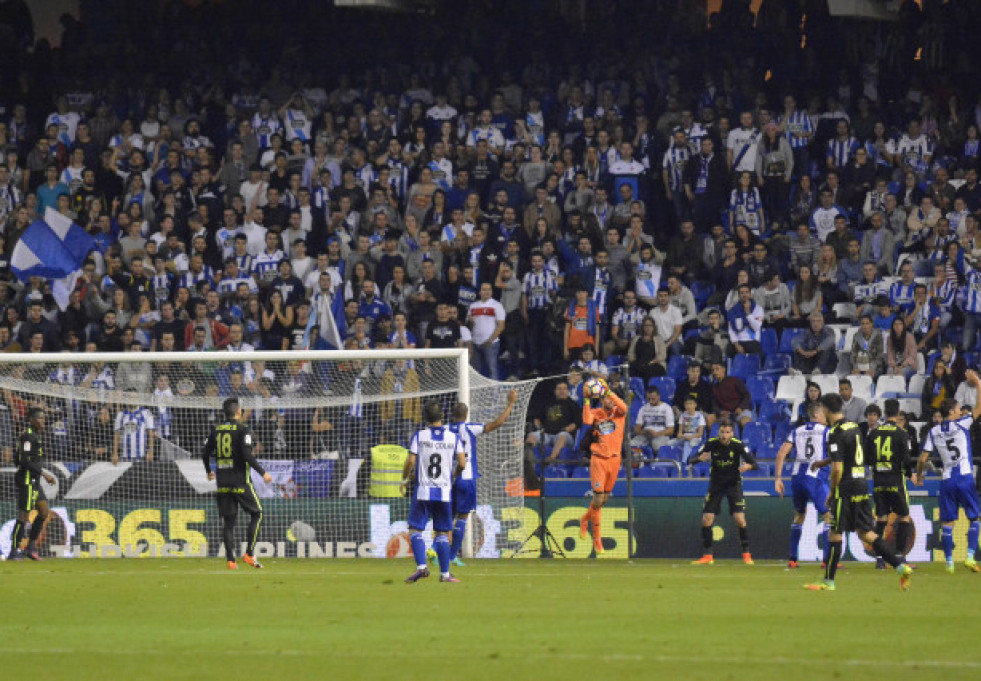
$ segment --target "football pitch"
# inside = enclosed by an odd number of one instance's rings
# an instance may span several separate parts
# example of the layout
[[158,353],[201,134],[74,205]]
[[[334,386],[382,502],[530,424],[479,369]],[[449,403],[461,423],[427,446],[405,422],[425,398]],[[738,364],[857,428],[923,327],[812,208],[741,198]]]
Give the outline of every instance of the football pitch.
[[791,573],[775,562],[746,566],[729,560],[698,568],[679,561],[475,561],[457,571],[461,584],[440,584],[436,575],[411,586],[402,582],[413,570],[412,560],[272,560],[260,571],[241,565],[231,573],[219,559],[131,560],[59,560],[0,564],[3,601],[0,617],[0,661],[5,679],[428,679],[662,679],[977,678],[981,675],[981,648],[976,645],[981,598],[981,574],[946,574],[938,563],[919,567],[910,592],[900,593],[896,574],[849,562],[839,573],[836,592],[808,592],[801,586],[820,577],[819,567],[809,564]]

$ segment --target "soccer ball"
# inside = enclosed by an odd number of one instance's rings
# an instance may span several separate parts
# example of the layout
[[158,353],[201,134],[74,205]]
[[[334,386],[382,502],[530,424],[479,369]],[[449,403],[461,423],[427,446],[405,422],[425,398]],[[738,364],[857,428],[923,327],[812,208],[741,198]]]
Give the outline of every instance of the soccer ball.
[[586,398],[591,399],[598,399],[606,395],[607,389],[603,382],[595,378],[593,378],[586,381],[583,387],[583,393]]

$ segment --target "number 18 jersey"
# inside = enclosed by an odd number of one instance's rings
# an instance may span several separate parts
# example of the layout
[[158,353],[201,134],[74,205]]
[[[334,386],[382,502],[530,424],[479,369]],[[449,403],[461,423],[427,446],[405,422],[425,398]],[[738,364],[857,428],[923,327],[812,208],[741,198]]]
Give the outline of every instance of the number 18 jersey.
[[466,453],[462,439],[445,426],[423,428],[414,435],[410,445],[410,453],[416,456],[416,498],[425,501],[451,502],[452,476],[457,453]]
[[825,480],[829,477],[827,467],[812,471],[810,466],[813,462],[823,460],[826,455],[827,426],[813,422],[808,422],[793,429],[787,436],[787,441],[793,445],[795,452],[792,475],[794,476],[803,475],[820,478]]
[[943,467],[942,478],[947,479],[955,477],[972,475],[972,454],[970,434],[970,428],[974,419],[970,416],[966,416],[956,420],[945,421],[931,429],[923,447],[923,452],[936,452],[940,455]]

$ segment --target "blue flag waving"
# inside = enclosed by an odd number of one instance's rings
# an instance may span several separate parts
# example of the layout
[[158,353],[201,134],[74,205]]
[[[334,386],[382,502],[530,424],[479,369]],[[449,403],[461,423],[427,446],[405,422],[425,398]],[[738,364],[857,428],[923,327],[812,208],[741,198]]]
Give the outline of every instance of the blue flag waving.
[[81,268],[87,256],[96,246],[94,239],[81,227],[51,208],[47,208],[43,219],[37,219],[26,230],[14,248],[11,259],[11,269],[20,281],[27,282],[31,276],[39,276],[51,281],[53,295],[61,310],[67,309],[69,295],[74,288]]
[[44,219],[37,219],[26,230],[14,248],[11,259],[11,269],[20,281],[27,282],[31,276],[37,276],[52,280],[62,279],[68,277],[80,269],[90,251],[95,248],[95,242],[84,229],[49,207],[45,212]]

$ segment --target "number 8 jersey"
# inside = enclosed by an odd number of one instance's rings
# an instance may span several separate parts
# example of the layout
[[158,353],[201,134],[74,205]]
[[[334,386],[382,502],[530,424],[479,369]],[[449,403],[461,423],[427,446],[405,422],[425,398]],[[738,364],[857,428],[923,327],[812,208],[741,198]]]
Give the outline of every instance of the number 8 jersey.
[[972,416],[965,416],[956,420],[945,421],[931,429],[923,446],[923,452],[936,452],[940,455],[943,467],[942,475],[943,479],[962,476],[972,476],[972,452],[970,435],[969,431],[973,421]]
[[417,500],[451,502],[452,477],[457,453],[466,454],[462,439],[445,426],[423,428],[414,435],[410,445],[410,453],[416,456],[416,476],[417,480],[416,495]]

